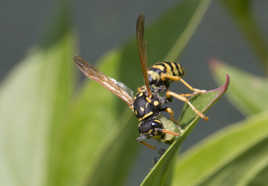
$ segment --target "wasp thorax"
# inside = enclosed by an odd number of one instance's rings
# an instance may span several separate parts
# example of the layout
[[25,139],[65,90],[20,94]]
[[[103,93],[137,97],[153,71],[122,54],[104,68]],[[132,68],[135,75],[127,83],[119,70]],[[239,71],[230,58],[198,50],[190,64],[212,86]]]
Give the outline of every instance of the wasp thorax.
[[154,69],[154,72],[152,69],[148,71],[148,78],[150,87],[153,92],[161,92],[166,91],[169,86],[169,81],[165,81],[161,80],[161,76],[162,72],[158,69]]
[[158,115],[162,110],[163,105],[165,100],[162,98],[157,94],[152,94],[152,95],[150,98],[145,90],[145,92],[142,92],[140,91],[144,89],[139,89],[139,91],[136,95],[134,99],[133,108],[134,112],[136,116],[139,120],[143,120],[150,117]]

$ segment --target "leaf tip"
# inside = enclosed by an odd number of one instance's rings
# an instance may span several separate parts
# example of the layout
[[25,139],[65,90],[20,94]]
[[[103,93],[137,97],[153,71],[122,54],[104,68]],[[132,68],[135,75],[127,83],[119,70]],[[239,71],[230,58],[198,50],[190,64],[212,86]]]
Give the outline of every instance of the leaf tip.
[[209,91],[209,92],[213,92],[216,91],[220,93],[221,94],[225,93],[228,89],[230,82],[230,78],[229,74],[226,74],[226,78],[225,83],[221,86],[215,89]]
[[224,85],[221,86],[220,88],[221,88],[223,93],[225,93],[228,89],[230,81],[230,77],[228,73],[224,76],[226,76],[226,79]]
[[[215,58],[211,58],[208,63],[209,63],[210,68],[213,73],[216,73],[218,70],[224,66],[223,62],[222,62],[219,60]],[[228,73],[226,73],[226,79],[224,85],[221,86],[213,90],[210,91],[218,91],[222,93],[225,93],[227,90],[229,86],[230,81],[230,77]]]

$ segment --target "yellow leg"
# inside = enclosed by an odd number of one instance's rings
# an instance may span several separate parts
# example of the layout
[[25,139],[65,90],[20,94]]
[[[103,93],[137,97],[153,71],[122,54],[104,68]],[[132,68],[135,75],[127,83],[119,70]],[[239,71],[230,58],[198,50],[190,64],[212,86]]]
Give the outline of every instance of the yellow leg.
[[136,138],[136,141],[142,144],[148,148],[152,149],[153,150],[157,149],[156,148],[155,146],[149,144],[144,141],[147,137],[144,135],[140,135],[140,136]]
[[139,143],[143,144],[145,146],[150,149],[155,150],[156,150],[156,147],[149,144],[143,141],[139,141]]
[[203,93],[207,92],[206,90],[202,90],[194,88],[184,80],[180,77],[179,76],[175,76],[164,74],[161,75],[161,80],[170,79],[168,80],[176,81],[180,81],[188,88],[192,91],[198,93]]
[[176,98],[177,99],[178,99],[188,104],[194,112],[202,118],[202,119],[207,120],[208,120],[208,117],[206,116],[201,112],[196,109],[194,105],[192,105],[192,103],[185,97],[179,94],[169,91],[167,91],[166,94],[167,97],[171,97],[171,96]]
[[169,107],[167,107],[165,111],[170,115],[170,119],[176,124],[178,124],[176,120],[175,119],[173,110]]
[[167,134],[169,134],[175,136],[179,136],[180,134],[166,129],[162,129],[161,132]]
[[186,97],[190,97],[196,95],[198,93],[192,93],[190,94],[180,94],[181,96]]

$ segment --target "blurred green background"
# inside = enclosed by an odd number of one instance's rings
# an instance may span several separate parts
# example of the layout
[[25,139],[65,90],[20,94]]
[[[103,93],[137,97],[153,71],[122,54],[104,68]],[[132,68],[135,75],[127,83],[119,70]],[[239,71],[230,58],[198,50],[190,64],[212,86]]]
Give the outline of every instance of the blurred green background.
[[[76,33],[79,39],[79,54],[89,61],[95,61],[108,51],[114,48],[119,47],[131,36],[135,35],[135,24],[138,14],[142,12],[146,15],[146,25],[152,23],[162,13],[170,7],[179,2],[170,0],[164,1],[155,1],[151,0],[143,1],[125,1],[121,0],[111,1],[106,0],[102,1],[93,0],[89,1],[72,1],[73,21]],[[231,17],[218,1],[212,1],[207,13],[187,46],[180,57],[180,63],[184,66],[186,73],[185,79],[189,81],[194,87],[205,89],[210,89],[217,86],[213,80],[208,65],[209,59],[215,57],[251,73],[261,75],[265,75],[258,62],[259,60],[252,51],[247,41],[243,36]],[[0,26],[1,30],[0,39],[1,62],[0,65],[0,78],[2,81],[15,64],[23,59],[30,48],[39,42],[53,20],[57,6],[56,2],[51,0],[45,1],[38,0],[16,1],[13,0],[9,1],[2,1],[0,8]],[[220,128],[243,119],[243,115],[238,111],[225,99],[219,102],[208,112],[209,122],[200,121],[200,123],[185,142],[183,146],[184,150]],[[146,149],[141,152],[140,158],[139,158],[132,173],[129,177],[128,185],[136,185],[142,180],[137,180],[136,177],[142,178],[148,169],[152,164],[152,157],[151,152]],[[268,5],[268,1],[252,1],[253,8],[253,12],[264,36],[268,39],[268,27],[267,23],[268,17],[267,11]]]

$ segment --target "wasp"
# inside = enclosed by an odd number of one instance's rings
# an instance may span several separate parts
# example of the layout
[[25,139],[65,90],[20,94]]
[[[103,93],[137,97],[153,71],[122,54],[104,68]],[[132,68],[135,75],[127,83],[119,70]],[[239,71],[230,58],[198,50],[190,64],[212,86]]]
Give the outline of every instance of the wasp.
[[[134,97],[133,91],[124,84],[100,72],[93,66],[89,64],[79,56],[74,56],[73,59],[75,63],[83,74],[89,78],[97,82],[124,101],[137,117],[139,121],[138,128],[140,135],[136,140],[140,143],[150,148],[154,149],[156,148],[144,142],[145,139],[152,137],[166,143],[168,143],[174,139],[174,137],[179,136],[179,132],[178,127],[169,127],[168,123],[176,123],[173,110],[165,105],[169,100],[170,97],[174,97],[187,103],[196,113],[204,118],[203,114],[194,107],[186,97],[191,95],[189,94],[177,94],[168,90],[169,81],[177,81],[169,77],[171,72],[173,76],[181,79],[182,74],[183,71],[181,66],[175,63],[169,63],[178,67],[172,70],[169,68],[162,68],[157,64],[148,70],[147,69],[147,59],[144,38],[144,16],[140,15],[137,20],[136,29],[136,33],[139,57],[142,68],[143,76],[145,84],[137,89],[136,95]],[[164,111],[169,113],[171,121],[167,119],[159,114]],[[166,96],[164,97],[160,95],[161,92],[165,92]],[[163,62],[159,64],[170,64],[167,62]]]
[[144,142],[144,140],[151,137],[155,137],[161,139],[165,139],[166,134],[173,136],[179,136],[179,134],[166,128],[165,127],[159,118],[160,112],[169,110],[169,108],[164,106],[164,104],[167,101],[158,95],[160,94],[152,93],[149,95],[147,90],[145,86],[139,87],[135,97],[132,90],[128,88],[125,84],[105,75],[101,72],[100,72],[93,66],[89,64],[79,56],[74,56],[73,59],[76,64],[80,70],[84,75],[93,80],[94,80],[110,91],[124,101],[128,106],[135,114],[139,121],[139,125],[138,128],[140,135],[136,140],[140,143],[152,149],[155,149],[155,147],[151,145]]

